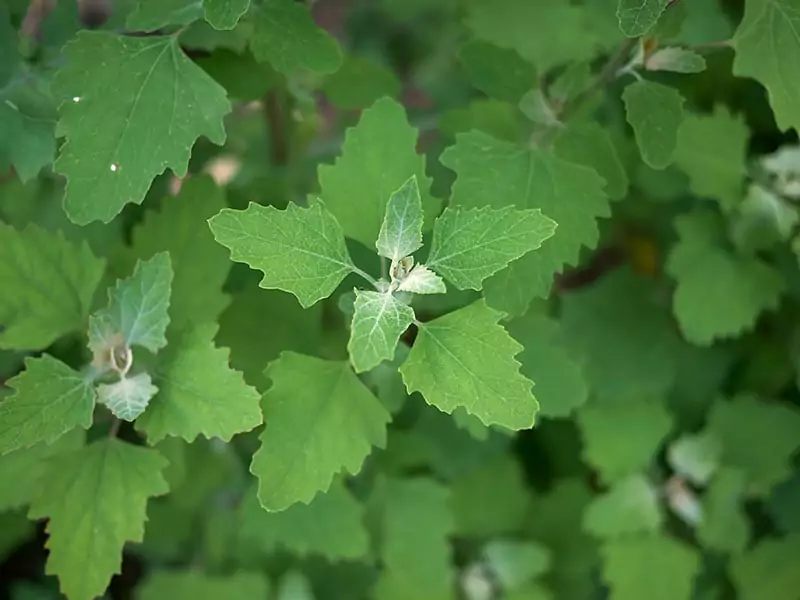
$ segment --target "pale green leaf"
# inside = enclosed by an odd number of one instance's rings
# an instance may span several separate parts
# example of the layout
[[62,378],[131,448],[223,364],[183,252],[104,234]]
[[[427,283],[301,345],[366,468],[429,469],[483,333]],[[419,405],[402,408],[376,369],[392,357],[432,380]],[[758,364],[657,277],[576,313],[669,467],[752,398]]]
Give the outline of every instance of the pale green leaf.
[[[610,216],[608,200],[603,191],[603,181],[593,170],[564,161],[542,150],[531,149],[500,141],[480,132],[471,132],[457,136],[455,145],[446,149],[441,158],[443,164],[456,172],[457,178],[453,188],[452,205],[468,208],[494,207],[499,208],[512,205],[519,209],[539,209],[558,224],[557,233],[537,250],[512,263],[510,267],[484,283],[488,295],[497,279],[502,290],[493,291],[502,297],[509,286],[521,286],[519,293],[529,302],[535,296],[549,295],[553,277],[567,265],[577,264],[581,247],[595,247],[599,237],[596,219]],[[514,270],[513,276],[506,277],[507,270]]]
[[341,282],[354,268],[347,249],[341,226],[321,201],[308,208],[302,208],[292,203],[284,210],[252,203],[244,210],[225,209],[208,221],[216,240],[231,251],[232,261],[243,262],[264,273],[260,286],[267,289],[280,289],[294,294],[305,309],[331,294]]
[[418,335],[407,359],[400,370],[409,393],[420,392],[428,403],[450,414],[460,405],[487,425],[497,424],[515,430],[532,427],[538,404],[531,391],[532,382],[520,374],[518,361],[514,357],[523,349],[499,323],[502,313],[489,308],[482,299],[461,309],[420,325]]
[[48,482],[30,508],[31,518],[47,518],[48,551],[46,574],[58,576],[61,590],[70,600],[91,600],[104,593],[113,574],[120,572],[123,546],[128,541],[142,541],[148,497],[166,494],[169,489],[161,473],[168,463],[156,450],[126,443],[114,438],[98,441],[77,451],[54,457],[48,470]]
[[435,221],[431,251],[426,264],[450,281],[458,288],[480,290],[485,279],[501,270],[513,261],[533,250],[540,248],[543,242],[554,235],[557,227],[555,222],[543,215],[540,209],[520,211],[509,207],[497,209],[486,207],[478,209],[447,208]]
[[515,51],[511,49],[503,48],[481,40],[469,40],[460,47],[458,55],[460,61],[475,87],[496,99],[517,104],[521,99],[537,82],[535,68]]
[[566,418],[578,407],[585,403],[589,394],[587,383],[580,367],[566,350],[561,339],[560,325],[543,314],[530,313],[509,323],[507,331],[524,347],[518,358],[521,364],[520,372],[526,377],[535,382],[535,394],[540,406],[539,417]]
[[229,298],[221,291],[231,266],[226,249],[216,242],[205,221],[225,207],[224,192],[207,176],[194,176],[183,181],[178,195],[164,198],[160,211],[146,211],[143,221],[134,228],[132,235],[132,255],[139,259],[147,259],[161,251],[168,251],[174,275],[172,283],[169,310],[171,327],[179,330],[200,323],[214,321],[229,303]]
[[322,85],[322,90],[330,101],[337,107],[344,110],[360,109],[371,105],[384,96],[395,98],[401,93],[402,85],[396,74],[388,68],[365,58],[350,55],[345,58],[341,68],[326,78]]
[[311,584],[306,576],[299,570],[293,569],[283,575],[280,580],[276,591],[275,600],[315,600]]
[[250,0],[203,0],[203,6],[205,19],[217,30],[229,30],[234,28],[237,24],[242,16],[248,11],[250,4]]
[[686,434],[670,444],[667,455],[670,466],[679,475],[700,486],[705,486],[719,466],[722,450],[720,442],[716,437],[708,432],[702,432],[697,434]]
[[644,162],[653,169],[664,169],[672,163],[677,144],[678,130],[684,119],[683,98],[678,90],[659,83],[644,80],[640,80],[627,86],[622,95],[625,106],[627,119],[632,128]]
[[729,568],[731,577],[741,600],[795,600],[796,592],[800,587],[800,571],[797,567],[797,558],[800,553],[800,534],[796,533],[780,539],[767,537],[758,543],[754,548],[743,554],[732,559]]
[[[598,470],[602,479],[610,483],[646,469],[672,427],[672,417],[661,402],[639,398],[603,402],[591,401],[579,409],[577,419],[583,439],[583,459]],[[626,435],[619,435],[622,430]]]
[[384,447],[389,415],[378,400],[351,371],[348,363],[324,360],[285,351],[266,371],[273,383],[262,399],[265,427],[260,437],[261,445],[253,457],[250,470],[259,480],[259,499],[266,510],[280,511],[298,502],[309,504],[319,491],[327,490],[334,476],[340,472],[357,473],[373,446]]
[[725,106],[717,105],[710,116],[688,115],[679,130],[677,148],[675,154],[675,162],[689,177],[692,191],[698,196],[714,198],[719,202],[722,208],[727,210],[737,205],[742,197],[743,182],[745,175],[745,158],[748,146],[749,130],[742,117],[735,117]]
[[136,428],[145,433],[152,444],[170,436],[179,436],[190,442],[200,434],[208,438],[216,437],[228,442],[235,434],[251,430],[262,423],[258,391],[244,383],[243,375],[228,366],[228,350],[215,347],[213,340],[217,330],[216,325],[203,324],[189,330],[172,341],[159,360],[154,376],[160,391],[146,411],[136,422]]
[[97,402],[106,406],[117,418],[127,421],[132,421],[144,412],[153,396],[158,392],[158,388],[153,385],[149,374],[144,372],[133,376],[123,377],[117,382],[110,384],[102,384],[97,387]]
[[589,121],[584,123],[570,123],[556,139],[554,145],[554,153],[561,159],[593,169],[605,180],[605,189],[609,197],[613,199],[621,199],[626,195],[629,183],[627,175],[620,160],[616,149],[607,131],[595,121]]
[[315,25],[308,7],[293,0],[266,0],[255,14],[253,32],[250,41],[250,48],[257,60],[264,62],[269,62],[276,71],[289,75],[306,71],[325,74],[335,72],[342,65],[342,52],[336,40],[329,34]]
[[36,445],[41,442],[51,444],[64,434],[77,427],[87,429],[91,426],[95,400],[95,395],[91,381],[47,353],[37,358],[29,357],[25,360],[25,370],[5,383],[14,392],[0,401],[0,455],[11,451]]
[[13,482],[13,485],[0,486],[0,512],[12,509],[20,508],[30,503],[36,496],[41,486],[46,483],[45,477],[49,458],[76,450],[84,445],[85,432],[76,427],[60,437],[51,444],[41,442],[29,448],[23,448],[0,456],[0,481]]
[[645,64],[645,68],[650,71],[665,71],[683,73],[698,73],[706,70],[706,61],[701,55],[693,51],[678,47],[666,47],[657,50],[647,57]]
[[380,231],[390,196],[411,177],[415,175],[422,199],[423,210],[428,226],[439,210],[439,202],[429,194],[431,179],[426,175],[424,158],[416,152],[418,131],[409,125],[403,106],[392,99],[383,98],[362,112],[358,125],[347,130],[341,155],[333,165],[319,165],[318,173],[322,199],[341,225],[345,235],[373,248]]
[[617,11],[617,17],[619,21],[620,28],[625,35],[629,37],[639,37],[645,35],[656,23],[669,4],[670,0],[619,0]]
[[269,512],[260,505],[254,488],[248,493],[239,510],[238,525],[238,538],[241,543],[251,544],[269,554],[282,548],[299,556],[320,555],[332,560],[358,559],[366,555],[369,549],[369,536],[364,523],[365,508],[347,489],[341,480],[334,480],[327,492],[318,494],[310,504],[296,504],[281,512]]
[[785,287],[784,279],[776,268],[756,257],[740,256],[728,250],[722,218],[710,211],[698,209],[674,219],[680,240],[673,247],[667,259],[666,270],[678,282],[673,299],[673,309],[685,339],[699,345],[709,345],[716,339],[734,337],[754,327],[761,312],[776,309]]
[[134,273],[129,278],[117,281],[116,285],[108,290],[108,302],[105,308],[92,314],[89,321],[89,348],[98,355],[109,352],[123,344],[128,347],[141,346],[155,353],[167,344],[165,333],[170,321],[168,313],[173,275],[169,253],[162,251],[146,261],[138,261]]
[[226,140],[222,119],[232,109],[223,88],[189,59],[180,48],[176,37],[132,37],[92,31],[82,31],[63,48],[66,64],[58,71],[54,84],[56,95],[62,101],[57,133],[67,138],[54,169],[68,178],[64,206],[71,220],[82,226],[96,219],[108,223],[129,203],[141,203],[154,178],[169,168],[179,177],[186,176],[192,145],[202,135],[219,146]]
[[697,530],[697,535],[704,548],[724,553],[738,554],[744,551],[750,536],[750,527],[743,503],[746,485],[746,478],[743,472],[736,469],[724,468],[715,474],[703,498],[702,519]]
[[177,600],[181,599],[208,600],[262,600],[270,597],[270,582],[265,574],[257,572],[239,571],[224,575],[212,575],[196,570],[156,570],[147,575],[146,579],[137,587],[137,599],[142,600]]
[[85,320],[90,309],[95,290],[103,274],[105,265],[103,260],[95,258],[85,243],[80,245],[72,244],[61,234],[52,234],[32,224],[21,231],[0,222],[0,343],[0,348],[36,350],[45,348],[62,336],[85,327]]
[[644,476],[637,474],[614,483],[610,490],[595,499],[587,508],[583,518],[583,526],[586,531],[601,539],[610,539],[646,533],[656,533],[664,520],[656,488]]
[[551,562],[551,555],[546,546],[536,542],[498,539],[490,541],[485,547],[483,553],[490,569],[506,590],[513,590],[549,570]]
[[768,250],[777,245],[790,240],[793,236],[800,217],[794,204],[773,191],[755,183],[750,185],[743,201],[737,206],[730,225],[730,237],[741,252],[753,254],[764,250]]
[[419,294],[437,294],[446,293],[446,286],[440,277],[423,264],[417,264],[412,269],[401,281],[396,291],[405,292],[409,292]]
[[396,261],[411,255],[422,246],[422,238],[423,216],[420,192],[414,175],[398,189],[392,193],[386,206],[386,211],[376,244],[379,255]]
[[450,599],[454,576],[448,536],[454,532],[454,523],[449,504],[449,491],[433,479],[421,478],[404,479],[392,479],[385,481],[380,551],[384,569],[375,588],[375,600],[393,600]]
[[693,582],[701,567],[700,555],[695,549],[683,543],[661,535],[651,535],[642,537],[622,538],[607,542],[601,550],[605,560],[602,577],[610,588],[609,600],[640,600],[644,598],[651,600],[690,600],[692,596]]
[[385,360],[392,360],[400,337],[414,320],[414,312],[411,307],[399,301],[390,292],[356,291],[355,311],[352,320],[350,338],[347,346],[351,362],[356,372],[361,373],[372,369]]
[[125,23],[127,28],[134,30],[147,31],[154,31],[170,25],[185,26],[202,17],[203,13],[203,0],[136,0],[134,9],[128,16]]
[[736,31],[733,41],[735,56],[733,64],[733,75],[754,78],[766,87],[778,127],[783,131],[800,128],[800,111],[797,106],[800,101],[800,81],[795,75],[795,67],[800,58],[800,11],[795,0],[747,0],[743,18]]

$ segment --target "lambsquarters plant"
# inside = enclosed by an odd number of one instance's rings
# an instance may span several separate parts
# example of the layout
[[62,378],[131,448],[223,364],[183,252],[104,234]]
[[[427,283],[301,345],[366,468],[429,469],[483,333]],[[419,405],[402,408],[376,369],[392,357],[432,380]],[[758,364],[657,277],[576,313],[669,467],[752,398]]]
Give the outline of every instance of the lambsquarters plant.
[[0,514],[1,585],[10,598],[421,600],[797,600],[800,587],[800,410],[798,406],[800,258],[800,78],[800,0],[547,0],[439,0],[362,2],[271,0],[119,0],[97,25],[101,2],[11,2],[0,5]]

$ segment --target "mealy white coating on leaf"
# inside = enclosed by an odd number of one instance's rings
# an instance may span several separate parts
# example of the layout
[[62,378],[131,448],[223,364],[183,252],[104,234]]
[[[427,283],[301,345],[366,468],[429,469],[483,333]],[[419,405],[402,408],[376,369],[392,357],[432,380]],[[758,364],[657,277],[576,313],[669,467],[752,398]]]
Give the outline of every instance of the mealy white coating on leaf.
[[446,287],[444,281],[424,264],[417,264],[400,282],[397,288],[397,292],[409,292],[419,294],[433,294],[446,293]]
[[385,360],[390,360],[394,355],[399,338],[414,320],[414,311],[394,297],[391,292],[356,291],[356,297],[348,349],[351,361],[356,372],[360,373],[370,370]]
[[412,254],[422,246],[422,237],[423,215],[421,199],[416,177],[413,176],[391,195],[386,206],[386,211],[376,244],[379,255],[397,261]]
[[150,375],[144,372],[130,377],[123,377],[120,381],[110,384],[102,384],[97,386],[98,402],[107,406],[117,418],[127,421],[132,421],[145,411],[152,397],[157,393],[158,389],[152,382]]
[[666,47],[658,50],[652,54],[646,59],[645,68],[651,71],[666,71],[682,73],[698,73],[704,71],[706,67],[706,61],[701,55],[691,50],[678,47]]

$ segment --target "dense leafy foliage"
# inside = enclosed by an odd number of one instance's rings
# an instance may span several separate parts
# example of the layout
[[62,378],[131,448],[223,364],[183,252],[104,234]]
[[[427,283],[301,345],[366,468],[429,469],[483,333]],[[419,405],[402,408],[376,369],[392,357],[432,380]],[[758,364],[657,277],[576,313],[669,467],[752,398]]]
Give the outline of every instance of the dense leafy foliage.
[[800,115],[800,0],[62,0],[0,1],[0,571],[0,595],[17,600],[68,598],[348,600],[794,600],[800,597]]

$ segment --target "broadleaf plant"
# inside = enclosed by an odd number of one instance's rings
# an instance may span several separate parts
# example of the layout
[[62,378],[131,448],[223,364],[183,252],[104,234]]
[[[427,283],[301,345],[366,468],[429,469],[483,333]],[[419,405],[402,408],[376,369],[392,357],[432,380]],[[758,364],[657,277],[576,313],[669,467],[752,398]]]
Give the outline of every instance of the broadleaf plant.
[[797,600],[800,523],[800,84],[800,0],[62,0],[0,1],[0,598],[47,599],[235,600]]

